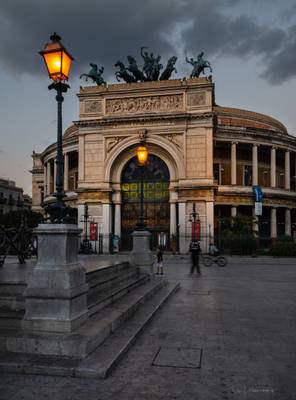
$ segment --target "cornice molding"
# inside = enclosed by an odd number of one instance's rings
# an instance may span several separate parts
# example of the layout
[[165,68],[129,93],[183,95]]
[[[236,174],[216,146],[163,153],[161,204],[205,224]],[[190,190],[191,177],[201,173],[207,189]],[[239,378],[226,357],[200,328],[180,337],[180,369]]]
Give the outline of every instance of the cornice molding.
[[109,117],[105,117],[98,119],[90,119],[86,120],[74,121],[74,124],[79,127],[100,126],[113,125],[114,123],[119,124],[136,123],[141,124],[153,121],[175,121],[184,120],[188,121],[201,120],[212,120],[215,114],[211,112],[202,113],[198,114],[194,114],[182,112],[174,113],[156,115],[147,115],[127,116]]

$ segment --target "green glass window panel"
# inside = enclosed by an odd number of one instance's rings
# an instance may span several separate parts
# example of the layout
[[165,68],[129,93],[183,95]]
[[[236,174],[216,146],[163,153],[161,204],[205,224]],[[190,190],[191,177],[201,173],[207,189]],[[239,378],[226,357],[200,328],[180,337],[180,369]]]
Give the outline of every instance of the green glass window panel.
[[130,189],[130,185],[128,183],[124,183],[121,185],[122,191],[129,191]]

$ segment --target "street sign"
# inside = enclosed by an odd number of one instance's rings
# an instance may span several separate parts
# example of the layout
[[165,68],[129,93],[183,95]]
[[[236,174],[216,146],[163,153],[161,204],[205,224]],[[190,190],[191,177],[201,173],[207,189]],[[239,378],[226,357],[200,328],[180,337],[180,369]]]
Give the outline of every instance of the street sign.
[[255,215],[257,216],[261,216],[262,214],[262,202],[255,202]]
[[255,196],[255,201],[258,202],[262,202],[263,196],[262,188],[260,186],[256,185],[257,186],[253,186],[253,193]]

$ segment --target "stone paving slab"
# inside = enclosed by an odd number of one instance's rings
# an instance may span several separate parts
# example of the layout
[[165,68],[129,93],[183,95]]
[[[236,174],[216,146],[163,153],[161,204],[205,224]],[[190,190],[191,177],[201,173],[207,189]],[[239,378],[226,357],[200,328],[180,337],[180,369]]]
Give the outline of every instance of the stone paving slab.
[[[173,282],[181,281],[181,288],[159,312],[145,331],[139,338],[111,375],[105,380],[36,376],[32,375],[26,376],[2,373],[0,377],[0,399],[5,400],[82,399],[95,400],[102,399],[126,399],[157,400],[161,399],[204,400],[237,400],[244,399],[296,400],[296,339],[295,335],[296,295],[296,265],[284,260],[272,260],[264,265],[256,259],[249,265],[238,260],[224,268],[213,266],[209,268],[202,267],[202,277],[189,276],[189,264],[168,261],[164,258],[165,275]],[[174,347],[203,348],[202,369],[189,369],[153,366],[152,362],[160,346]],[[208,290],[211,295],[204,295]]]

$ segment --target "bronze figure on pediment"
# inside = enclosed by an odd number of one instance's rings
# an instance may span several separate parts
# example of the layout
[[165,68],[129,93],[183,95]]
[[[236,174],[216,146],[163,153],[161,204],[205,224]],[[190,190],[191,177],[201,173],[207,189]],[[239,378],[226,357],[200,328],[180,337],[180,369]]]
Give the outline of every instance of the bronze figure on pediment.
[[208,68],[210,69],[210,72],[212,72],[212,70],[211,66],[209,62],[203,58],[204,54],[204,52],[200,52],[202,53],[199,53],[196,60],[194,60],[191,56],[190,60],[189,60],[186,55],[186,62],[192,65],[193,67],[193,69],[191,73],[190,78],[194,78],[199,77],[201,73],[205,74],[205,69]]
[[104,67],[98,68],[98,65],[93,63],[90,63],[91,69],[87,74],[85,73],[84,73],[80,75],[80,79],[84,76],[87,82],[88,78],[89,78],[99,86],[101,85],[105,85],[106,83],[102,75],[104,71]]

